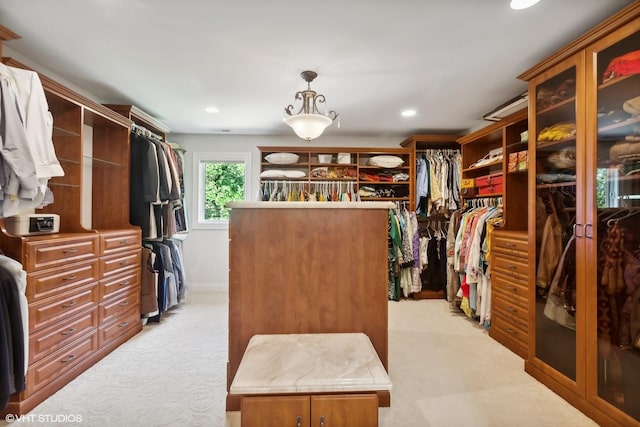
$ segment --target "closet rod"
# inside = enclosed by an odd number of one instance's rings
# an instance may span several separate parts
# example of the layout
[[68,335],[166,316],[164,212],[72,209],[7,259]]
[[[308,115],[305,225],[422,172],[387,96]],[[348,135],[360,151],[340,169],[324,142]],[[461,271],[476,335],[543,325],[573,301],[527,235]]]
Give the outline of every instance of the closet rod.
[[153,138],[160,141],[163,141],[164,139],[163,137],[151,131],[143,126],[139,125],[135,123],[132,123],[131,128],[132,131],[137,133],[137,134]]

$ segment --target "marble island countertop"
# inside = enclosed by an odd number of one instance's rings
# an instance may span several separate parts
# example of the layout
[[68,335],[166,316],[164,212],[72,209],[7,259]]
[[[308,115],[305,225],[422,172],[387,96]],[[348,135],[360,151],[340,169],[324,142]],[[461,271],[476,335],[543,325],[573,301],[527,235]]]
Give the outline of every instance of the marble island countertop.
[[257,202],[239,201],[237,202],[228,202],[225,206],[232,209],[239,209],[243,208],[247,209],[254,208],[277,209],[391,209],[395,207],[394,202],[384,201],[343,202],[307,202],[303,201],[291,202],[284,201],[278,202],[259,201]]
[[368,337],[362,333],[332,333],[328,334],[292,334],[256,335],[251,338],[230,388],[232,394],[259,394],[370,391],[391,390],[392,386],[391,381]]

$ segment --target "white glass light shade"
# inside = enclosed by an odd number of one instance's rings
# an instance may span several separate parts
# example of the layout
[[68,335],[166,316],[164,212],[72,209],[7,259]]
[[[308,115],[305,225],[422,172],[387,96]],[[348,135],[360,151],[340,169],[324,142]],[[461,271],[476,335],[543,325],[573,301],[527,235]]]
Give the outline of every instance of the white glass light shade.
[[524,9],[530,7],[539,2],[539,0],[511,0],[510,5],[511,8],[517,10]]
[[290,126],[299,137],[308,141],[319,137],[323,132],[332,122],[330,118],[326,116],[318,114],[298,114],[296,115],[290,116],[285,119],[285,123]]

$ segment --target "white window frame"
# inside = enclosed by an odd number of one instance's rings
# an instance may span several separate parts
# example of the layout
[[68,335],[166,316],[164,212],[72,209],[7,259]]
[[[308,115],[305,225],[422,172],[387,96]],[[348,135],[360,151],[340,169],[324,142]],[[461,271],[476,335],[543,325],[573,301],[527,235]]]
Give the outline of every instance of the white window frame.
[[228,220],[224,219],[218,220],[206,220],[204,217],[204,194],[205,190],[204,181],[204,169],[202,165],[207,163],[226,162],[231,162],[244,163],[245,167],[245,180],[244,185],[245,191],[244,200],[250,200],[252,193],[251,179],[252,169],[250,152],[194,152],[193,157],[193,181],[195,189],[193,200],[193,214],[192,229],[228,229]]

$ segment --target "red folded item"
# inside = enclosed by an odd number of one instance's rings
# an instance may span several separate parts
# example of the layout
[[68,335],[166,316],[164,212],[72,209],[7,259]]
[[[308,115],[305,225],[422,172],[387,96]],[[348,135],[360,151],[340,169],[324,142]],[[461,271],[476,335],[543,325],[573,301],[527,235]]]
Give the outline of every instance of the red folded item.
[[373,182],[379,182],[380,180],[378,176],[370,174],[364,173],[360,173],[360,180],[364,181]]
[[603,83],[611,79],[617,78],[622,76],[640,73],[640,50],[636,50],[612,59],[603,75]]

